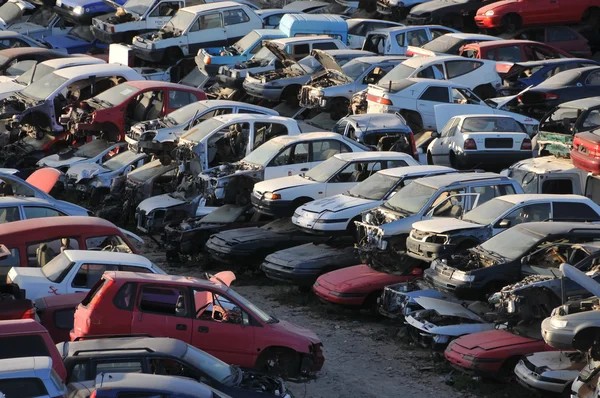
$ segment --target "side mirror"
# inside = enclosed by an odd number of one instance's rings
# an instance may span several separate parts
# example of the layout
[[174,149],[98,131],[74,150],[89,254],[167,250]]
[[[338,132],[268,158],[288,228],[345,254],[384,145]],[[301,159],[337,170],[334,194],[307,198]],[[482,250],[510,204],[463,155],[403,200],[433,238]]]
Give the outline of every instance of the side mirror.
[[498,223],[498,227],[501,228],[506,228],[510,227],[511,223],[512,222],[508,219],[503,219]]
[[529,256],[526,256],[522,257],[520,263],[521,261],[521,265],[527,265],[529,261]]
[[435,131],[431,133],[431,137],[435,139],[435,138],[439,138],[440,137],[440,133],[436,131]]

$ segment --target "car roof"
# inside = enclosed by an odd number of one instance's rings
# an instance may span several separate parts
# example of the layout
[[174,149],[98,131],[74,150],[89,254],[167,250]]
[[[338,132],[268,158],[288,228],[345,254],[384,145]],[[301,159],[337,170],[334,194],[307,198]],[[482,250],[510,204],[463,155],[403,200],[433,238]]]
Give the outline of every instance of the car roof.
[[289,19],[306,22],[313,23],[335,22],[339,24],[344,23],[345,25],[345,20],[338,15],[332,14],[314,14],[295,13],[291,14],[285,14],[290,16],[284,19]]
[[400,62],[409,59],[405,56],[397,55],[386,55],[382,56],[367,56],[355,58],[353,61],[358,60],[366,63],[373,64],[392,62]]
[[455,185],[459,185],[473,181],[478,181],[494,179],[509,181],[509,178],[496,173],[484,172],[485,173],[468,172],[464,173],[449,174],[437,176],[426,177],[419,179],[419,183],[435,188],[440,188]]
[[236,114],[229,114],[216,116],[210,119],[220,121],[224,123],[229,123],[237,121],[244,121],[267,120],[275,122],[280,122],[284,123],[289,122],[296,122],[296,120],[287,117],[271,115],[255,114],[249,114],[240,113]]
[[452,55],[440,55],[442,56],[422,57],[412,57],[405,59],[407,60],[403,62],[403,66],[404,65],[412,67],[417,68],[423,65],[427,65],[427,64],[441,61],[458,60],[465,60],[465,57]]
[[338,56],[351,55],[357,55],[372,56],[373,53],[368,51],[363,50],[351,49],[333,49],[331,50],[323,50],[328,54],[329,54],[334,57]]
[[40,230],[70,229],[69,232],[73,232],[71,229],[89,228],[91,230],[96,230],[99,234],[106,233],[108,229],[118,229],[115,225],[109,221],[98,217],[76,216],[71,216],[67,217],[47,217],[24,220],[0,224],[0,236],[5,236],[9,234],[13,234],[18,235],[24,233],[30,233],[35,229],[37,234],[41,234]]
[[420,29],[427,28],[441,28],[448,29],[447,27],[440,25],[400,25],[398,26],[393,26],[384,28],[374,29],[366,33],[368,34],[377,33],[383,33],[387,34],[388,33],[403,32]]
[[48,370],[52,368],[52,360],[50,357],[42,356],[34,356],[30,357],[22,357],[16,358],[0,359],[0,378],[5,378],[2,376],[11,376],[11,373],[16,372],[48,369]]
[[140,255],[129,253],[115,252],[96,250],[65,250],[60,254],[64,254],[71,262],[97,262],[117,264],[130,264],[137,263],[149,267],[153,264],[147,258]]
[[38,322],[32,319],[15,319],[11,320],[6,320],[0,321],[0,335],[25,334],[35,334],[48,333],[45,327]]
[[119,389],[124,388],[128,389],[145,390],[172,391],[196,397],[214,397],[213,392],[208,386],[196,380],[186,377],[161,375],[138,373],[105,373],[101,379],[102,381],[101,385],[95,385],[95,389]]
[[581,195],[567,194],[512,194],[510,195],[505,195],[494,198],[506,201],[515,204],[532,201],[584,201],[586,202],[591,200],[586,197]]
[[387,169],[379,171],[376,173],[399,178],[408,175],[419,174],[423,174],[448,171],[446,172],[453,172],[457,171],[449,167],[444,166],[430,165],[422,165],[414,166],[410,166],[400,167]]
[[554,234],[567,233],[575,229],[590,230],[597,230],[600,235],[600,225],[591,223],[581,222],[547,221],[545,222],[530,222],[518,224],[513,227],[527,230],[535,234],[541,235],[541,236]]
[[270,41],[280,43],[285,45],[291,43],[302,41],[302,42],[307,41],[323,41],[327,40],[328,41],[337,40],[330,36],[324,35],[318,35],[314,36],[299,36],[291,37],[287,38],[287,37],[282,38],[270,39]]
[[406,126],[396,114],[390,113],[369,113],[365,114],[348,115],[346,118],[355,122],[360,129],[366,132],[370,130],[380,131],[387,129],[396,129],[400,123]]
[[248,7],[243,4],[233,1],[217,1],[217,2],[202,4],[186,7],[179,9],[182,11],[186,11],[192,13],[197,13],[205,11],[209,11],[231,7],[238,7],[243,6]]
[[500,46],[506,45],[508,46],[512,45],[531,44],[535,44],[550,47],[546,44],[535,41],[518,39],[502,39],[498,40],[490,41],[486,41],[475,43],[470,43],[465,46],[470,46],[475,45],[480,47],[480,48]]
[[12,37],[17,36],[22,36],[22,34],[18,32],[7,30],[3,31],[0,31],[0,38]]
[[119,72],[124,71],[135,71],[128,66],[117,64],[111,64],[103,63],[105,64],[84,65],[61,69],[53,72],[54,74],[68,79],[81,75],[85,75],[97,73],[105,73],[109,71]]
[[519,169],[523,169],[542,173],[547,172],[555,172],[575,170],[583,172],[583,170],[576,168],[570,158],[560,158],[550,155],[547,156],[525,159],[510,166],[510,170]]
[[598,97],[592,97],[579,99],[567,102],[564,102],[558,106],[562,108],[565,107],[582,108],[586,108],[595,107],[599,105],[600,105],[600,96],[596,96]]
[[52,202],[42,198],[29,197],[17,196],[5,196],[0,198],[0,208],[9,205],[16,205],[37,204],[43,204],[52,206]]
[[[461,88],[468,89],[468,87],[464,85],[460,84],[457,83],[450,80],[442,80],[423,78],[416,78],[412,77],[414,78],[407,78],[406,80],[412,81],[416,83],[421,83],[425,84],[429,86],[431,85],[451,87]],[[411,86],[410,86],[405,89],[410,89]]]
[[332,132],[311,132],[309,133],[305,133],[298,135],[292,136],[286,135],[288,136],[278,136],[271,139],[270,141],[284,143],[288,144],[299,141],[315,140],[319,139],[328,138],[338,138],[342,137],[340,134]]
[[104,64],[107,62],[102,59],[90,56],[79,56],[75,57],[63,58],[58,58],[45,61],[40,64],[46,65],[55,69],[59,69],[67,67],[70,65],[79,65],[83,63],[90,64]]
[[384,159],[409,159],[414,160],[411,156],[405,153],[396,152],[390,151],[371,151],[367,152],[354,152],[338,153],[333,156],[339,159],[346,161],[352,161],[356,160],[360,161]]
[[189,286],[203,286],[209,288],[227,290],[228,286],[223,284],[188,276],[168,275],[147,273],[143,273],[123,271],[107,271],[103,274],[116,281],[131,281],[153,283],[168,283]]
[[[62,350],[66,348],[66,352],[61,353],[61,355],[85,357],[86,356],[94,356],[101,355],[103,351],[112,351],[116,350],[127,351],[141,351],[168,354],[178,357],[183,356],[187,350],[188,345],[184,342],[180,340],[172,338],[156,337],[136,337],[104,338],[65,342]],[[109,353],[114,355],[114,351]]]
[[582,58],[553,58],[549,59],[530,61],[516,62],[513,64],[525,67],[531,67],[543,65],[544,66],[551,66],[555,64],[560,64],[576,62],[596,62],[593,60]]
[[[63,55],[64,58],[70,58],[70,55],[54,50],[46,48],[40,47],[21,47],[17,48],[12,48],[0,50],[0,54],[9,58],[16,57],[21,55],[32,54],[50,54]],[[8,33],[0,31],[0,39],[3,37],[2,34]]]
[[325,7],[330,5],[329,4],[328,2],[317,1],[307,0],[302,0],[300,1],[294,1],[287,4],[280,9],[285,10],[293,10],[300,11],[304,9],[309,8],[323,6]]
[[491,114],[464,114],[455,116],[452,118],[459,118],[464,119],[472,117],[479,117],[483,118],[484,117],[505,118],[515,119],[513,117],[509,115],[497,114],[489,113]]
[[497,41],[497,40],[501,40],[503,39],[493,36],[484,34],[470,33],[450,33],[440,36],[441,37],[452,37],[465,40],[468,39],[475,39],[475,40],[479,39],[484,41],[488,40],[492,40]]

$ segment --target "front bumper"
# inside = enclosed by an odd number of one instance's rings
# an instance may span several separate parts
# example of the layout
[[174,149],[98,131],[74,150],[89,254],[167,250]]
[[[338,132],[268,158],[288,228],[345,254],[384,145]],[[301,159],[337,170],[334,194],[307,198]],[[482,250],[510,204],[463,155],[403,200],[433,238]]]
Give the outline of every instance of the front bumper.
[[269,101],[276,102],[280,100],[282,92],[285,87],[276,87],[278,88],[267,87],[262,84],[249,83],[244,82],[243,87],[248,95],[259,98],[265,99]]
[[475,167],[479,167],[483,165],[501,167],[507,167],[522,160],[532,158],[532,150],[506,151],[494,151],[496,150],[484,151],[477,150],[475,151],[465,151],[456,155],[456,159],[459,166],[468,168]]
[[488,376],[496,375],[500,370],[506,359],[507,358],[481,358],[471,355],[474,353],[452,341],[446,349],[444,353],[445,358],[449,361],[452,366],[463,373],[471,374],[475,373]]
[[478,28],[489,29],[496,28],[501,26],[501,16],[493,16],[477,15],[473,18]]
[[143,60],[157,63],[163,60],[165,52],[165,49],[151,49],[143,48],[133,45],[133,52],[135,56]]
[[260,198],[253,194],[252,193],[251,198],[252,204],[256,210],[263,214],[271,216],[278,218],[291,217],[296,209],[293,204],[293,201],[285,200],[264,200],[262,197]]
[[321,285],[317,280],[313,286],[313,290],[317,297],[322,301],[326,303],[331,303],[355,308],[363,306],[367,294],[358,294],[360,293],[353,294],[338,292],[327,286]]
[[237,89],[243,89],[243,83],[245,79],[244,77],[236,78],[222,74],[218,74],[216,77],[216,81],[221,85],[228,88]]
[[285,266],[268,261],[268,256],[260,267],[267,277],[274,280],[301,286],[312,286],[320,274],[321,269],[299,269],[289,266]]
[[[124,42],[126,32],[115,32],[111,33],[99,28],[92,24],[92,30],[93,34],[100,42],[108,44],[115,43],[120,43]],[[125,43],[128,44],[130,43]]]
[[544,319],[541,329],[543,338],[546,343],[551,346],[558,349],[572,349],[572,344],[574,336],[574,331],[568,328],[564,328],[560,329],[555,328],[550,324],[551,318],[551,317]]
[[254,254],[252,249],[245,250],[232,245],[215,235],[212,235],[205,244],[205,248],[209,255],[216,261],[221,263],[234,265],[239,264],[246,264],[249,258]]
[[451,244],[443,244],[419,241],[409,236],[406,241],[407,249],[407,254],[412,257],[419,260],[430,262],[437,258],[442,258],[454,253],[457,245]]
[[542,380],[540,375],[527,368],[523,360],[520,360],[514,370],[518,383],[527,389],[532,391],[539,392],[539,390],[555,393],[562,393],[568,383],[557,379],[549,379],[552,381],[548,381],[548,379]]
[[323,219],[327,222],[317,222],[320,218],[311,218],[295,213],[292,217],[292,222],[303,231],[312,234],[343,235],[347,234],[347,227],[348,219]]
[[460,298],[473,297],[477,297],[479,292],[478,287],[474,286],[472,282],[464,282],[459,280],[451,279],[449,275],[441,274],[431,269],[426,269],[424,272],[424,277],[426,281],[432,284],[434,288],[440,290],[451,293]]

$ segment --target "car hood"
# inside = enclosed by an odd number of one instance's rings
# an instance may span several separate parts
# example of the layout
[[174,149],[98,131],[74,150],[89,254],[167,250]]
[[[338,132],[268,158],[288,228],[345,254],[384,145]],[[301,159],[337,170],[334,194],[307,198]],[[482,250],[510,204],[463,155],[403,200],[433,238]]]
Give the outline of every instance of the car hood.
[[16,92],[19,92],[25,88],[26,86],[16,83],[12,77],[2,76],[0,79],[0,99],[3,99],[7,98]]
[[56,183],[63,174],[61,171],[51,168],[43,168],[37,170],[30,175],[25,181],[40,190],[48,194],[52,189]]
[[498,349],[505,347],[532,343],[538,341],[527,337],[516,335],[504,330],[491,330],[493,331],[488,331],[476,333],[461,337],[456,340],[456,344],[468,349],[480,348],[486,351]]
[[517,0],[505,0],[501,1],[496,2],[498,3],[493,3],[483,7],[479,8],[477,12],[477,15],[484,15],[487,11],[496,9],[496,8],[500,6],[504,6],[511,3],[516,3],[519,1]]
[[265,260],[272,263],[297,269],[324,269],[329,265],[339,268],[345,264],[350,265],[354,265],[361,262],[358,255],[353,247],[333,247],[323,244],[306,243],[308,244],[301,245],[278,251],[267,256]]
[[169,194],[163,194],[146,199],[141,202],[138,206],[138,211],[144,211],[148,213],[154,210],[164,208],[168,208],[188,203],[180,199],[169,196]]
[[536,367],[548,366],[553,371],[566,370],[579,371],[579,367],[578,364],[584,365],[584,354],[576,351],[571,352],[555,351],[545,351],[532,354],[527,356],[527,360]]
[[293,175],[295,176],[290,176],[277,178],[260,182],[255,186],[255,190],[262,193],[267,192],[274,192],[287,189],[315,184],[319,184],[319,182],[309,180],[298,175]]
[[327,70],[333,70],[339,73],[344,74],[341,67],[334,58],[334,57],[322,50],[315,49],[312,54],[319,63]]
[[89,45],[90,43],[84,40],[74,36],[67,34],[68,35],[52,36],[48,36],[44,38],[44,41],[49,44],[55,49],[59,49],[63,48],[64,49],[84,45]]
[[296,335],[301,338],[305,338],[309,340],[313,344],[317,344],[321,343],[321,342],[317,335],[312,331],[308,329],[302,327],[290,322],[282,320],[279,320],[279,322],[270,324],[269,327],[273,329],[282,333],[292,333]]
[[76,164],[69,168],[66,175],[76,175],[77,180],[96,177],[96,175],[110,172],[110,170],[106,169],[99,165],[95,163],[84,163],[82,164]]
[[332,212],[336,212],[353,208],[354,207],[372,204],[374,207],[378,202],[373,200],[354,197],[342,194],[338,194],[328,198],[325,198],[310,202],[302,206],[302,209],[307,211],[319,213],[327,211]]
[[410,14],[418,16],[422,14],[437,11],[443,11],[449,8],[453,8],[459,6],[459,4],[465,4],[452,0],[437,0],[433,1],[428,1],[424,3],[419,4],[410,10]]
[[45,27],[29,22],[20,22],[22,23],[17,23],[9,26],[10,31],[18,32],[23,34],[34,33],[38,31],[45,31],[46,29]]
[[293,63],[297,63],[297,62],[293,57],[278,46],[276,44],[269,41],[265,41],[263,45],[269,49],[280,61],[287,65],[288,64]]
[[438,299],[429,297],[417,297],[414,301],[426,310],[435,310],[439,315],[453,317],[458,317],[473,320],[479,322],[483,322],[482,318],[473,312],[461,305],[461,304]]
[[58,154],[54,154],[41,159],[38,163],[48,167],[57,168],[65,166],[69,166],[76,163],[86,160],[88,158],[80,157],[72,157],[64,159],[60,159],[60,157]]
[[439,233],[443,233],[451,231],[469,229],[479,228],[483,227],[479,224],[469,222],[458,219],[450,218],[434,218],[434,219],[416,222],[414,223],[412,227],[417,230],[425,232]]
[[376,271],[364,264],[354,266],[330,272],[321,276],[319,279],[321,279],[333,287],[340,289],[338,290],[358,289],[376,285],[383,287],[389,285],[404,282],[406,278]]

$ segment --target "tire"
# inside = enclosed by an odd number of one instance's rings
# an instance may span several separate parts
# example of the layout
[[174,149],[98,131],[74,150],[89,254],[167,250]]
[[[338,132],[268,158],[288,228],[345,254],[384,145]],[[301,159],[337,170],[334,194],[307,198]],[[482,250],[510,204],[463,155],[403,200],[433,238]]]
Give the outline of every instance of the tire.
[[434,165],[434,164],[431,152],[429,150],[427,153],[427,164],[430,165]]
[[449,157],[449,159],[451,167],[457,169],[457,163],[456,156],[454,152],[450,152]]
[[422,119],[420,115],[418,113],[414,112],[405,112],[405,113],[401,115],[404,117],[408,125],[411,129],[414,135],[422,132],[424,129]]
[[291,349],[283,347],[271,347],[264,350],[256,361],[256,368],[267,373],[279,375],[284,378],[292,378],[298,376],[300,367],[300,357],[297,352]]
[[522,20],[519,15],[514,13],[510,13],[503,17],[501,21],[501,27],[503,31],[507,33],[511,33],[515,32],[521,28],[522,24]]

